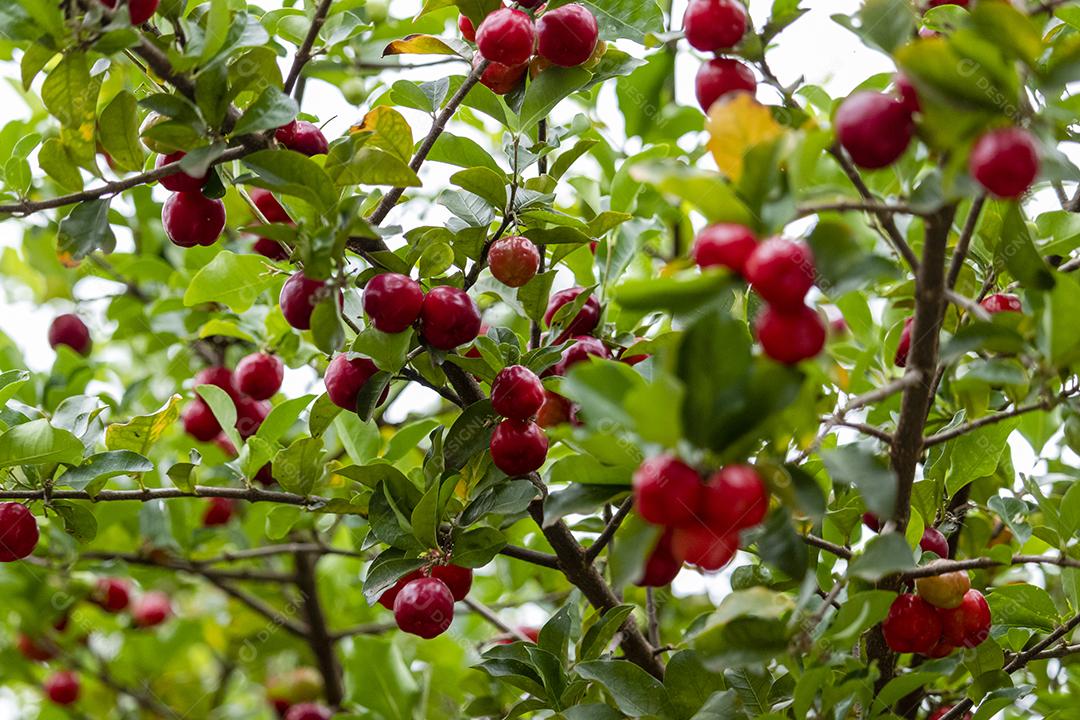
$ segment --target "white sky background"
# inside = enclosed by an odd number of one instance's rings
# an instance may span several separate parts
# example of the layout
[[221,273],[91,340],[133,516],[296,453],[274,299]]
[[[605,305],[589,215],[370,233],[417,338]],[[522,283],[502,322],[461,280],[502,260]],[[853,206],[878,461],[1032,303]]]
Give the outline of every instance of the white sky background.
[[[803,0],[810,12],[785,31],[769,54],[771,67],[785,85],[802,76],[810,83],[823,86],[832,96],[843,96],[872,74],[894,70],[890,59],[863,46],[854,35],[830,20],[830,14],[855,12],[861,4],[859,0]],[[0,287],[0,327],[23,349],[28,365],[37,372],[50,368],[54,357],[45,337],[48,325],[56,314],[73,310],[67,302],[38,307],[10,287]],[[320,81],[308,82],[303,110],[325,120],[333,117],[325,129],[329,139],[339,136],[368,109],[347,104],[338,89]],[[18,85],[18,64],[9,62],[0,66],[0,76],[9,82],[0,83],[0,123],[29,115],[22,100],[11,85]],[[716,601],[730,588],[726,573],[707,579],[695,572],[684,571],[674,585],[677,596],[708,591]],[[682,54],[677,67],[678,101],[695,107],[694,78],[699,62],[689,54]],[[411,411],[421,410],[431,402],[430,392],[411,386],[388,415],[388,419],[399,420]],[[294,397],[308,391],[317,381],[312,370],[288,370],[284,392]],[[1023,440],[1014,443],[1014,462],[1019,472],[1031,472],[1039,461]],[[76,295],[90,299],[116,290],[113,284],[91,278],[79,284]],[[0,223],[0,247],[17,246],[21,236],[18,219]],[[430,163],[424,170],[425,185],[430,187],[446,181],[451,173],[445,166]],[[761,28],[768,16],[772,0],[751,0],[750,5],[755,26]],[[13,720],[19,716],[9,698],[12,691],[0,688],[0,720]],[[431,70],[410,72],[403,75],[412,79],[429,79],[444,73],[458,73],[462,70],[454,66],[439,66]],[[429,121],[423,113],[405,111],[417,139],[426,133]],[[397,17],[418,11],[421,0],[392,0],[393,11]],[[611,136],[618,140],[622,132],[622,116],[612,110],[605,117]],[[541,611],[524,608],[521,622],[540,622],[543,618],[530,616]],[[613,81],[605,89],[610,101],[599,105],[611,109],[616,101]],[[762,101],[775,102],[775,93],[765,86],[759,92]],[[108,329],[100,318],[91,326],[96,333],[107,334]],[[425,222],[435,221],[444,210],[435,205]],[[675,14],[680,18],[688,0],[677,0]],[[400,224],[404,219],[395,213],[389,220]],[[271,0],[259,4],[265,7],[277,5]]]

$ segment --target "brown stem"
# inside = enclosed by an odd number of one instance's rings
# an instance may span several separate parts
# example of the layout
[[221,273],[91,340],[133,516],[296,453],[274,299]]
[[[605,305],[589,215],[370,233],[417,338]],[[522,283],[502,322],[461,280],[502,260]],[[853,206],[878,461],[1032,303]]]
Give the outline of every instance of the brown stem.
[[315,11],[309,30],[295,56],[284,84],[284,94],[291,94],[296,86],[303,68],[312,57],[311,51],[315,41],[328,15],[333,0],[321,0]]
[[586,551],[586,558],[592,563],[610,542],[616,532],[630,512],[633,506],[633,495],[623,501],[618,510],[604,528],[593,544]]
[[295,555],[296,561],[297,584],[304,598],[303,608],[307,616],[309,629],[308,640],[324,680],[327,701],[334,708],[339,708],[344,698],[341,671],[335,651],[334,642],[328,630],[319,597],[315,572],[316,564],[319,556],[314,553],[300,552]]
[[206,576],[208,581],[218,587],[221,591],[245,605],[250,609],[268,620],[274,625],[282,628],[294,635],[301,638],[306,639],[309,632],[306,626],[283,615],[278,610],[262,599],[234,586],[229,582],[213,576]]
[[[53,490],[47,495],[52,499],[87,500],[94,502],[112,502],[123,501],[146,502],[162,499],[191,498],[226,498],[251,502],[266,502],[298,506],[315,509],[329,502],[328,498],[316,496],[303,496],[291,493],[250,488],[243,488],[196,486],[191,493],[177,488],[151,488],[127,490],[103,490],[93,495],[85,491],[67,490]],[[42,500],[46,498],[46,492],[42,490],[0,490],[0,499],[15,500]]]

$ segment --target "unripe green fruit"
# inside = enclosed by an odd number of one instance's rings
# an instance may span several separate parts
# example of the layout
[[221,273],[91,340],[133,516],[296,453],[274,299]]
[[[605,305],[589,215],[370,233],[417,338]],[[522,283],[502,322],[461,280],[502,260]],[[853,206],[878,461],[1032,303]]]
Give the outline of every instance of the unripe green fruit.
[[369,91],[366,82],[361,78],[349,78],[342,83],[340,88],[346,101],[354,105],[361,105],[366,101],[369,95]]
[[369,20],[376,23],[383,22],[388,19],[388,8],[389,4],[388,0],[368,0],[365,6],[366,13]]
[[935,576],[916,579],[916,587],[918,595],[935,607],[946,609],[956,608],[961,604],[965,595],[971,588],[970,580],[966,571],[957,571]]

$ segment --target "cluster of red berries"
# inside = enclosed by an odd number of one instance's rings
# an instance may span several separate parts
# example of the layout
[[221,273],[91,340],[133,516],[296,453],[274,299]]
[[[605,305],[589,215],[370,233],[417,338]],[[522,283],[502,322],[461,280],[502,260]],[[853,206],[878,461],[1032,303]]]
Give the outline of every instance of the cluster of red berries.
[[48,331],[48,342],[54,350],[61,345],[65,345],[81,356],[88,356],[92,349],[93,343],[89,330],[81,318],[73,314],[61,314],[52,321]]
[[[1021,299],[1013,294],[998,293],[986,297],[980,302],[980,306],[988,313],[992,315],[1007,312],[1021,313],[1023,309]],[[894,365],[902,368],[906,367],[911,347],[913,317],[907,317],[904,325],[894,358]]]
[[473,580],[473,570],[451,564],[438,564],[414,571],[400,578],[395,585],[383,593],[378,602],[384,607],[393,611],[396,623],[402,631],[427,639],[440,635],[448,629],[453,619],[455,602],[463,600],[471,588]]
[[543,429],[533,420],[545,403],[545,390],[539,377],[525,366],[514,365],[505,368],[498,373],[491,386],[491,400],[494,410],[505,418],[496,428],[491,438],[489,448],[492,459],[497,468],[511,476],[525,475],[539,469],[546,461],[549,444]]
[[785,364],[793,364],[817,356],[825,345],[826,329],[819,314],[805,304],[805,297],[814,284],[815,268],[812,253],[805,243],[777,237],[759,243],[751,229],[737,224],[715,224],[704,229],[696,239],[693,252],[695,261],[701,268],[724,267],[743,277],[768,305],[755,319],[755,332],[765,354],[772,359]]
[[[919,583],[919,594],[901,594],[894,601],[881,628],[889,648],[898,653],[918,653],[931,658],[945,657],[958,647],[974,648],[988,638],[992,620],[989,607],[982,593],[973,589],[962,591],[957,599],[952,591],[934,592],[924,591],[925,584]],[[970,586],[965,572],[948,574],[963,576],[963,582],[956,582],[956,578],[936,578],[957,587]]]
[[664,586],[672,581],[685,561],[707,571],[719,570],[731,560],[739,546],[739,532],[759,524],[767,513],[769,501],[767,488],[755,469],[748,465],[731,465],[714,472],[703,482],[698,471],[673,456],[665,455],[646,460],[634,474],[633,485],[636,511],[646,521],[666,528],[661,540],[648,559],[643,575],[636,583],[643,586]]
[[686,38],[690,45],[700,51],[718,55],[700,67],[696,79],[696,96],[703,111],[707,113],[714,103],[722,97],[734,92],[747,92],[752,95],[756,92],[757,82],[749,67],[737,59],[719,56],[723,52],[732,49],[743,39],[748,27],[748,20],[745,8],[739,0],[691,0],[684,17],[684,29]]
[[[521,10],[503,7],[488,14],[477,28],[467,16],[461,15],[458,25],[463,37],[470,42],[475,42],[479,51],[474,57],[474,67],[488,59],[489,64],[481,76],[480,82],[497,94],[506,94],[518,87],[532,64],[534,75],[553,65],[564,67],[577,67],[590,61],[599,47],[599,28],[595,16],[583,5],[573,3],[548,11],[542,6],[532,15]],[[517,5],[532,10],[542,4],[538,1],[528,0]]]

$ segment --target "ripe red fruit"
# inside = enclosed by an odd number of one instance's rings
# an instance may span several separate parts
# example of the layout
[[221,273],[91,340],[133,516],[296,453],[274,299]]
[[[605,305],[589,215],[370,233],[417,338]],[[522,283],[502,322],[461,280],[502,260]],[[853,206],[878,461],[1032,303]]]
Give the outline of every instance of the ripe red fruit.
[[495,466],[508,475],[513,477],[527,474],[539,469],[545,463],[549,445],[547,437],[541,427],[534,422],[507,419],[502,421],[495,429],[490,442],[490,452]]
[[227,524],[232,519],[234,512],[234,505],[233,501],[227,498],[214,497],[209,499],[202,520],[203,527],[213,527]]
[[61,344],[69,347],[80,355],[87,356],[90,352],[93,345],[89,330],[83,321],[77,316],[73,314],[63,314],[56,317],[51,323],[48,333],[48,342],[54,350]]
[[[160,179],[160,184],[165,188],[173,192],[198,192],[202,190],[208,179],[208,174],[200,177],[194,177],[184,172],[180,172]],[[156,169],[164,166],[181,160],[187,154],[180,151],[164,155],[159,155],[156,162]]]
[[1028,132],[1019,128],[1005,128],[987,132],[977,140],[969,159],[969,170],[972,176],[993,195],[1003,198],[1017,198],[1028,190],[1038,175],[1040,164],[1036,143]]
[[943,609],[939,611],[945,641],[954,646],[961,647],[974,648],[987,639],[992,621],[990,609],[982,593],[973,589],[965,594],[959,606],[951,609]]
[[[954,706],[944,706],[936,710],[929,716],[927,720],[941,720],[948,712],[952,710]],[[974,716],[970,713],[965,713],[963,716],[963,720],[972,720]]]
[[545,375],[552,375],[561,376],[566,374],[572,366],[585,361],[591,356],[599,357],[605,359],[610,359],[611,355],[607,347],[597,338],[586,336],[579,336],[574,339],[574,343],[565,349],[559,362],[550,368]]
[[213,385],[223,390],[233,399],[240,397],[240,393],[237,391],[234,378],[232,371],[223,366],[213,366],[202,370],[196,374],[193,385],[196,387],[203,385]]
[[80,693],[80,683],[77,675],[69,671],[60,671],[47,678],[44,683],[44,689],[51,702],[63,706],[71,705],[77,701]]
[[681,562],[676,559],[672,553],[671,545],[672,531],[668,529],[661,537],[657,545],[650,554],[647,560],[641,576],[634,584],[643,587],[662,587],[671,583],[681,570]]
[[[564,320],[562,324],[563,330],[554,343],[558,344],[563,343],[572,336],[579,335],[588,335],[594,331],[599,323],[601,308],[598,300],[595,295],[590,295],[575,317],[571,320]],[[585,289],[580,287],[573,287],[556,293],[550,297],[544,317],[544,324],[550,327],[553,319],[560,308],[575,301]]]
[[927,653],[925,653],[926,657],[933,659],[938,659],[943,658],[951,654],[955,649],[955,647],[942,640],[932,649]]
[[585,7],[574,2],[545,12],[536,23],[537,51],[540,56],[554,64],[565,67],[576,67],[588,61],[596,48],[599,38],[599,29],[595,16]]
[[[528,63],[516,65],[505,65],[491,61],[481,76],[479,82],[496,94],[501,95],[507,94],[519,87],[529,67]],[[477,67],[485,60],[481,54],[476,53],[473,58],[473,68]]]
[[[311,317],[315,307],[322,298],[325,281],[307,278],[301,270],[291,276],[283,286],[279,298],[279,303],[283,314],[287,322],[293,327],[300,330],[310,329]],[[339,304],[343,302],[341,292],[337,290],[337,295]]]
[[264,401],[258,401],[248,397],[241,397],[235,401],[237,414],[236,429],[242,438],[246,439],[256,434],[263,422],[269,414],[271,408],[270,404]]
[[438,286],[430,290],[424,299],[420,317],[421,334],[425,343],[439,350],[450,350],[473,341],[478,336],[481,325],[480,309],[464,290],[449,286]]
[[519,10],[507,8],[501,8],[489,14],[477,29],[475,39],[481,55],[485,58],[505,66],[515,66],[527,63],[533,52],[536,45],[536,29],[530,16]]
[[868,512],[863,514],[862,519],[863,523],[871,530],[875,532],[880,532],[881,526],[882,524],[880,519],[872,513]]
[[633,478],[635,505],[640,516],[650,523],[667,526],[677,526],[694,522],[704,494],[703,486],[696,470],[671,455],[662,455],[644,461],[635,472]]
[[288,259],[290,254],[287,248],[280,243],[270,238],[262,237],[258,237],[255,241],[252,247],[255,252],[269,259],[280,262]]
[[[130,20],[133,25],[140,25],[146,22],[154,15],[157,10],[160,0],[128,0],[127,4]],[[117,0],[99,0],[106,6],[112,9],[117,8]]]
[[321,155],[328,153],[328,142],[321,130],[311,122],[299,120],[294,121],[277,129],[275,136],[276,140],[290,150],[309,156]]
[[803,307],[806,295],[814,284],[815,270],[813,255],[806,244],[777,237],[769,239],[757,246],[745,264],[745,276],[756,292],[772,306],[780,310],[794,310]]
[[15,502],[0,503],[0,562],[10,562],[22,559],[30,555],[37,545],[39,538],[39,531],[35,518],[25,505]]
[[433,566],[431,570],[431,576],[443,582],[451,592],[455,601],[461,601],[467,596],[473,581],[473,573],[471,569],[451,564]]
[[741,275],[745,274],[746,263],[758,246],[757,238],[749,228],[738,224],[722,223],[708,226],[698,234],[693,250],[694,260],[700,268],[717,267],[725,267]]
[[768,492],[756,469],[747,465],[731,465],[714,473],[706,480],[702,496],[702,515],[707,524],[713,529],[725,531],[741,530],[759,524],[764,518],[768,509]]
[[768,357],[778,362],[791,365],[817,356],[823,348],[826,340],[826,331],[819,315],[812,309],[804,306],[792,311],[783,311],[771,306],[765,309],[755,320],[755,331],[763,350]]
[[532,9],[536,8],[541,5],[546,1],[544,0],[519,0],[518,5],[525,8]]
[[466,15],[461,14],[458,19],[458,28],[463,38],[468,42],[475,42],[476,36],[476,28],[470,19]]
[[[377,366],[369,358],[340,354],[331,361],[324,375],[324,381],[329,397],[334,404],[346,410],[357,412],[360,392],[369,379],[378,372]],[[387,399],[388,386],[383,392],[378,402],[380,404]]]
[[677,527],[672,531],[672,554],[677,561],[689,563],[707,571],[717,571],[729,563],[738,549],[738,533],[719,533],[701,522],[695,522],[689,525]]
[[295,224],[292,220],[285,209],[271,191],[258,187],[248,190],[248,195],[268,223]]
[[237,364],[234,376],[238,390],[242,393],[256,400],[267,400],[277,393],[282,384],[284,375],[284,365],[279,357],[265,353],[255,353],[245,357]]
[[855,164],[863,168],[872,169],[882,168],[896,161],[906,150],[915,131],[911,113],[902,101],[892,96],[874,92],[862,91],[851,95],[842,103],[836,114],[835,125],[838,140],[851,157]]
[[214,244],[224,229],[226,219],[225,206],[221,200],[208,198],[198,192],[181,192],[171,195],[165,202],[162,212],[162,221],[167,235],[172,243],[180,247],[189,248],[197,245],[209,246]]
[[20,633],[17,638],[17,647],[20,653],[27,659],[31,661],[44,662],[51,660],[55,657],[55,653],[50,649],[24,633]]
[[551,391],[545,390],[544,397],[544,402],[537,414],[535,422],[543,428],[550,428],[570,421],[572,410],[572,404],[566,398]]
[[415,323],[419,316],[424,302],[424,294],[419,284],[406,275],[395,273],[383,273],[370,279],[364,289],[363,296],[363,307],[376,329],[391,334],[403,332]]
[[1020,298],[1014,295],[999,293],[988,296],[979,303],[988,313],[993,314],[1004,312],[1022,312],[1022,304]]
[[932,527],[926,527],[920,541],[920,548],[924,551],[933,552],[943,559],[949,557],[949,547],[948,542],[944,535],[938,530]]
[[935,649],[942,637],[942,623],[937,609],[915,594],[902,594],[895,599],[882,626],[882,630],[887,644],[894,652],[901,653],[915,652],[925,654]]
[[907,317],[905,322],[894,358],[894,362],[895,366],[902,368],[906,367],[907,362],[910,351],[912,339],[912,331],[913,317]]
[[918,595],[935,607],[946,609],[956,608],[961,604],[965,595],[971,588],[970,579],[965,571],[956,571],[939,575],[916,579],[916,588]]
[[423,577],[407,583],[398,594],[394,602],[394,614],[396,623],[401,630],[425,639],[431,639],[445,632],[452,622],[454,598],[446,584],[435,578]]
[[747,16],[743,5],[736,0],[691,0],[684,17],[684,27],[686,38],[690,45],[696,49],[705,52],[714,52],[735,47],[747,31]]
[[383,592],[378,600],[379,604],[391,611],[394,609],[394,603],[397,596],[404,587],[414,580],[421,578],[425,576],[422,570],[417,569],[400,578],[392,587]]
[[273,485],[276,481],[272,473],[272,463],[267,463],[259,469],[255,476],[254,480],[266,487]]
[[130,602],[130,583],[124,579],[112,577],[100,578],[93,594],[93,601],[106,611],[112,613],[118,613],[127,608]]
[[540,252],[534,243],[527,238],[519,236],[503,237],[491,245],[488,255],[489,267],[493,276],[507,286],[516,288],[527,284],[537,273],[541,259]]
[[209,406],[200,398],[196,398],[193,402],[186,406],[182,414],[182,420],[185,432],[201,442],[210,442],[216,439],[222,429],[218,421]]
[[928,7],[933,8],[948,5],[955,5],[967,8],[969,5],[970,0],[928,0]]
[[539,377],[525,366],[515,365],[504,368],[499,372],[492,384],[491,396],[492,406],[497,413],[505,417],[518,420],[526,420],[537,414],[545,400],[545,391]]
[[921,112],[921,105],[915,87],[907,76],[901,73],[894,76],[894,83],[895,89],[900,98],[903,105],[910,113]]
[[317,703],[300,703],[289,708],[283,720],[330,720],[334,713],[329,709],[322,705]]
[[696,78],[696,96],[703,111],[707,113],[715,102],[726,95],[736,92],[747,92],[753,95],[756,91],[757,82],[750,68],[737,60],[729,58],[715,58],[703,64],[698,71]]
[[171,603],[167,594],[159,591],[154,591],[145,594],[133,602],[131,611],[132,619],[135,626],[141,628],[147,628],[159,625],[169,618],[172,614]]

